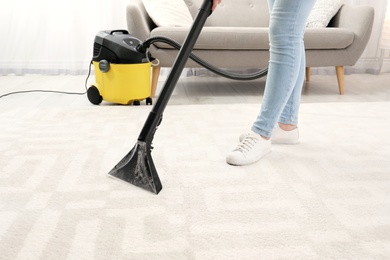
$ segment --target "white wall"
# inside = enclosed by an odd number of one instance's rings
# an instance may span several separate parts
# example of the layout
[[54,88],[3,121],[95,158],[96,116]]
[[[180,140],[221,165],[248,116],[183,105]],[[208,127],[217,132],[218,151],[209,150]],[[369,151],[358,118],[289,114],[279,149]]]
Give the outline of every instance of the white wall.
[[[385,14],[387,4],[387,0],[344,0],[344,3],[358,5],[366,5],[373,6],[375,10],[375,18],[372,32],[370,40],[368,43],[367,47],[356,65],[350,68],[346,69],[353,72],[364,72],[377,73],[381,66],[381,50],[379,49],[379,45],[381,37],[381,31]],[[386,57],[384,65],[382,68],[382,71],[390,72],[390,67],[386,66],[390,63],[390,57],[388,52],[385,52]]]
[[[2,4],[0,10],[0,75],[12,73],[17,74],[35,73],[54,74],[85,74],[92,56],[94,37],[98,31],[108,29],[126,29],[126,5],[130,0],[69,0],[65,1],[47,0],[13,0]],[[344,0],[345,3],[360,5],[369,5],[374,6],[376,13],[375,23],[371,39],[366,50],[356,66],[347,68],[347,72],[369,72],[379,67],[379,54],[378,47],[381,25],[385,13],[386,0]],[[389,72],[390,58],[387,58],[383,68]]]
[[126,29],[126,5],[130,0],[68,0],[64,1],[48,0],[13,0],[1,5],[0,12],[0,74],[6,74],[10,72],[18,74],[30,73],[69,74],[76,74],[85,73],[92,57],[94,37],[98,31],[108,29]]

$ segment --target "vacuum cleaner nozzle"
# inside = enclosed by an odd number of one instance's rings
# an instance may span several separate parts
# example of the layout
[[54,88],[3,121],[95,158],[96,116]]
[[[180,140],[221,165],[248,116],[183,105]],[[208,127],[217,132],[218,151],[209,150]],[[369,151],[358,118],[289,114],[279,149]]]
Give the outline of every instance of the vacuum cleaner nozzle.
[[151,149],[150,145],[146,142],[141,141],[137,141],[137,142],[131,151],[108,173],[115,177],[139,187],[154,193],[157,194],[161,191],[162,185],[158,175],[154,164],[151,155]]

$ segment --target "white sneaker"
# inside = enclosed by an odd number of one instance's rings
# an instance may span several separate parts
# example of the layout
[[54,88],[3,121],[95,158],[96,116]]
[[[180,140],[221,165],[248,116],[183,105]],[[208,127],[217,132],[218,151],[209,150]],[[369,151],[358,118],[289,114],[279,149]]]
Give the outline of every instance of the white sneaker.
[[[273,130],[271,138],[271,143],[276,144],[298,144],[299,142],[299,132],[298,128],[293,129],[295,130],[288,131],[282,130],[278,124]],[[240,142],[244,139],[247,134],[241,134],[239,138]]]
[[299,132],[298,128],[288,131],[282,130],[278,124],[273,130],[271,138],[271,142],[274,144],[295,144],[299,143]]
[[240,144],[231,152],[227,156],[226,161],[228,164],[240,166],[245,165],[251,164],[257,161],[267,154],[271,151],[271,141],[263,138],[260,135],[253,132],[249,132],[251,133],[245,134]]

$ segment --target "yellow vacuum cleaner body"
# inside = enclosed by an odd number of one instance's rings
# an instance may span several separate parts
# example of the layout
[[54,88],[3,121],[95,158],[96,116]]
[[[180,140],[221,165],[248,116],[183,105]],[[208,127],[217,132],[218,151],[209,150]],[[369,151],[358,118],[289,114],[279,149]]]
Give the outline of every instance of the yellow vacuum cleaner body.
[[150,85],[150,72],[151,64],[146,53],[141,53],[135,48],[142,42],[124,30],[114,30],[112,31],[102,31],[97,34],[95,38],[92,64],[94,68],[96,82],[88,88],[87,95],[90,102],[97,105],[104,101],[125,105],[130,104],[139,105],[141,100],[146,100],[146,104],[152,104]]

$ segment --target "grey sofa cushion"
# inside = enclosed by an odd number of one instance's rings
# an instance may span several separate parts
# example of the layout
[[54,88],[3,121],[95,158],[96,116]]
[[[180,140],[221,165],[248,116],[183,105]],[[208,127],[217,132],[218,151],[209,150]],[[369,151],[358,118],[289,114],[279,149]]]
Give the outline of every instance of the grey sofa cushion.
[[[268,28],[262,27],[204,27],[202,32],[196,44],[194,49],[203,50],[213,49],[224,50],[269,50],[268,32]],[[344,49],[351,45],[354,39],[354,33],[348,29],[338,28],[308,28],[305,33],[305,48],[314,50],[319,49]],[[183,27],[156,27],[151,33],[152,36],[164,35],[165,36],[173,39],[180,43],[183,42],[188,32],[189,28]],[[157,43],[155,44],[158,48],[167,49],[172,49],[172,47],[163,43]]]
[[353,43],[355,35],[351,30],[342,28],[331,28],[307,28],[305,34],[305,48],[308,50],[313,49],[311,50],[341,49],[345,49]]
[[[268,35],[268,28],[242,27],[204,27],[200,36],[197,41],[194,49],[201,49],[208,50],[206,49],[240,50],[252,50],[267,49],[269,48]],[[188,32],[188,28],[158,27],[151,32],[152,36],[161,35],[174,39],[180,43],[183,42]],[[156,46],[160,48],[172,48],[164,44],[157,43]]]

